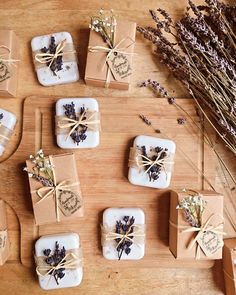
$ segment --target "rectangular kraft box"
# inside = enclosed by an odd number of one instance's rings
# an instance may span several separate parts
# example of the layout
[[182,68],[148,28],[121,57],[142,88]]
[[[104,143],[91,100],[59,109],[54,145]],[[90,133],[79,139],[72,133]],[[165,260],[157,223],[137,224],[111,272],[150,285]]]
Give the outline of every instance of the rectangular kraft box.
[[235,295],[236,293],[236,264],[235,266],[234,262],[236,259],[236,238],[231,238],[233,239],[226,239],[224,240],[223,257],[223,268],[224,272],[225,284],[226,294],[229,295]]
[[[19,45],[19,41],[14,31],[10,30],[0,30],[0,47],[5,45],[5,47],[0,49],[0,58],[2,55],[4,59],[8,59],[19,60]],[[0,82],[0,97],[16,97],[17,93],[18,76],[18,72],[19,62],[19,61],[15,62],[10,65],[6,63],[8,69],[10,73],[10,77],[9,78],[5,80]],[[0,69],[0,75],[4,75],[6,68],[4,65],[4,67]],[[6,47],[9,49],[4,48]]]
[[10,254],[10,244],[8,235],[7,230],[7,222],[6,209],[5,202],[2,200],[0,200],[0,232],[3,232],[1,233],[0,234],[0,265],[2,265],[5,263],[8,258]]
[[[179,205],[179,201],[188,196],[186,193],[182,192],[171,191],[170,202],[170,212],[169,235],[169,248],[172,253],[176,259],[196,259],[197,242],[190,250],[188,247],[189,243],[196,237],[196,233],[192,232],[184,232],[179,228],[175,227],[178,226],[191,227],[184,217],[183,210],[175,209]],[[207,202],[207,205],[204,211],[202,223],[204,224],[211,215],[215,213],[216,215],[214,221],[219,217],[219,222],[221,222],[223,217],[223,196],[212,191],[199,191],[199,192]],[[214,254],[209,257],[208,258],[200,248],[200,260],[213,260],[222,258],[222,248],[219,248]],[[222,235],[219,236],[222,242]]]
[[[73,195],[65,189],[61,198],[64,203],[64,206],[69,206],[72,213],[71,215],[65,215],[59,207],[58,213],[60,221],[70,220],[75,218],[82,217],[84,212],[83,208],[83,204],[82,197],[77,170],[75,157],[73,153],[66,153],[68,154],[52,155],[54,170],[56,177],[56,183],[58,184],[64,181],[69,181],[77,185],[73,185],[73,193],[75,193],[75,196],[80,196],[80,201],[79,205],[76,205],[78,199],[74,199]],[[44,186],[40,182],[30,177],[29,176],[29,181],[34,214],[36,225],[40,225],[58,222],[57,217],[55,197],[55,193],[51,195],[44,200],[40,201],[37,191]],[[31,160],[27,160],[26,164],[28,171],[32,171],[34,165]]]
[[[85,75],[85,81],[87,85],[105,87],[106,78],[107,76],[108,68],[107,64],[104,65],[106,59],[107,53],[103,52],[90,52],[88,49],[87,58],[86,68]],[[131,54],[134,50],[135,44],[129,45],[132,41],[135,42],[136,28],[136,23],[127,21],[117,21],[117,24],[115,32],[115,45],[119,43],[120,41],[125,40],[120,47],[124,48],[125,46],[129,46],[124,51],[128,53],[127,57],[130,63],[132,69],[132,63],[133,55]],[[113,88],[117,89],[126,90],[129,88],[130,83],[133,73],[117,82],[111,73],[111,80],[108,88]],[[90,29],[89,46],[100,46],[107,47],[100,34]]]

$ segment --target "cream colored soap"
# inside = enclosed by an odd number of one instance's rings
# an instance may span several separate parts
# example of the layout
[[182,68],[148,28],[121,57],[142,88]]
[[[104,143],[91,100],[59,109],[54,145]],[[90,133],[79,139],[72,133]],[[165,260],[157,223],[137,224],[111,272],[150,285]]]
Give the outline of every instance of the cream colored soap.
[[[56,72],[55,76],[48,66],[45,63],[45,66],[40,68],[35,68],[39,83],[45,86],[50,86],[55,85],[75,82],[79,80],[79,72],[78,67],[77,60],[73,61],[63,61],[62,70]],[[40,50],[45,47],[48,48],[50,43],[51,36],[55,36],[55,43],[57,44],[65,40],[69,43],[73,43],[72,37],[70,33],[66,32],[58,32],[60,33],[55,33],[47,35],[39,36],[33,38],[31,42],[31,47],[33,52]]]
[[[0,118],[2,117],[2,119],[0,119],[0,129],[1,131],[1,125],[4,127],[2,128],[6,127],[10,130],[13,131],[15,127],[17,121],[16,116],[12,113],[3,109],[0,108]],[[4,153],[5,149],[6,146],[0,143],[0,151],[0,156]],[[0,133],[0,142],[1,142],[2,139],[4,135]],[[10,138],[7,140],[6,145],[9,142]]]
[[[163,168],[160,174],[158,179],[154,181],[150,181],[147,173],[144,173],[144,170],[139,170],[138,168],[134,167],[130,167],[129,169],[128,176],[129,182],[135,185],[145,186],[149,187],[162,189],[167,188],[170,184],[172,173],[172,171],[165,171]],[[176,146],[174,142],[170,140],[153,137],[149,136],[141,135],[135,138],[133,145],[133,147],[140,146],[138,147],[145,146],[148,152],[151,148],[159,147],[163,148],[167,148],[169,153],[175,154],[176,148]]]
[[[87,130],[86,133],[87,138],[83,141],[82,141],[77,145],[69,135],[69,137],[65,134],[57,134],[56,136],[57,140],[57,144],[60,148],[67,149],[93,148],[97,147],[99,145],[100,141],[100,130]],[[99,112],[99,108],[98,103],[96,99],[90,98],[62,98],[57,101],[56,106],[56,116],[64,116],[65,109],[64,109],[63,105],[67,104],[74,103],[76,112],[79,112],[80,108],[83,107],[89,111],[95,111]]]
[[[58,242],[60,247],[64,246],[66,250],[76,249],[80,249],[81,245],[80,244],[80,239],[78,234],[74,233],[64,233],[66,234],[49,235],[43,236],[36,241],[35,248],[35,257],[44,256],[43,250],[48,249],[55,250],[55,243]],[[63,272],[65,272],[65,276],[59,281],[59,285],[57,285],[56,281],[53,276],[49,275],[43,277],[38,275],[39,283],[40,287],[45,290],[57,289],[70,287],[74,287],[80,285],[83,275],[83,270],[82,266],[75,269],[67,269]]]
[[[115,228],[116,222],[123,219],[125,215],[126,216],[134,217],[135,219],[135,223],[133,224],[145,225],[145,215],[142,209],[138,208],[109,208],[104,211],[103,216],[103,226],[106,226],[113,227],[115,231]],[[131,246],[131,251],[129,255],[123,254],[122,253],[121,260],[138,260],[143,258],[145,253],[145,240],[144,238],[144,243],[133,243]],[[116,247],[117,244],[114,242],[113,244],[105,246],[103,246],[102,250],[104,258],[108,259],[109,260],[118,260],[118,253]]]

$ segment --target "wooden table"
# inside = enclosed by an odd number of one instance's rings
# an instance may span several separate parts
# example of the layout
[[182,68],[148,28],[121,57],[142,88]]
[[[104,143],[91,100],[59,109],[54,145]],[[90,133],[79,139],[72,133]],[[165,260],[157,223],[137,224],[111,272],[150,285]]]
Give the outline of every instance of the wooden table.
[[[17,150],[22,134],[22,115],[24,98],[33,95],[41,97],[49,96],[70,97],[100,97],[115,98],[118,104],[132,99],[133,104],[131,122],[136,111],[135,99],[139,106],[145,98],[150,99],[150,110],[145,106],[145,115],[149,116],[158,124],[158,119],[152,109],[152,103],[158,103],[154,98],[154,94],[147,90],[138,88],[136,84],[144,79],[151,78],[159,81],[173,94],[178,98],[188,98],[187,94],[178,82],[176,82],[163,65],[158,64],[151,53],[150,44],[146,42],[138,35],[136,44],[137,60],[134,64],[134,73],[131,87],[129,91],[122,91],[90,87],[86,86],[82,80],[78,83],[46,88],[39,85],[33,70],[30,47],[30,41],[33,36],[47,34],[51,32],[64,31],[71,32],[76,45],[79,50],[79,64],[81,76],[84,76],[88,36],[88,30],[89,16],[100,8],[106,9],[113,8],[120,17],[134,21],[141,25],[151,24],[147,9],[159,7],[164,8],[176,19],[182,16],[187,1],[171,0],[172,1],[162,0],[157,1],[151,0],[119,0],[115,1],[93,0],[88,1],[82,0],[65,1],[61,0],[21,0],[1,0],[0,5],[0,29],[14,29],[20,38],[21,65],[20,66],[18,95],[17,99],[0,99],[0,106],[14,112],[18,118],[18,124],[13,138],[1,160],[4,170],[0,168],[1,178],[6,177],[8,172],[4,163]],[[221,261],[216,262],[213,268],[207,269],[194,269],[172,268],[171,263],[164,268],[153,267],[145,264],[142,267],[130,264],[126,267],[114,264],[105,268],[95,260],[85,270],[85,275],[82,285],[76,289],[52,291],[51,294],[74,294],[74,292],[87,295],[94,294],[104,295],[108,294],[121,295],[134,294],[138,293],[144,295],[169,294],[173,295],[178,294],[224,294],[224,285]],[[17,217],[12,209],[8,206],[8,215],[10,235],[12,245],[11,256],[9,260],[0,270],[0,294],[44,294],[39,288],[33,268],[23,267],[20,262],[20,228]],[[206,161],[209,165],[204,166],[205,173],[210,180],[214,182],[216,188],[226,194],[227,204],[227,211],[230,216],[235,216],[235,201],[232,197],[232,193],[224,189],[225,181],[221,173],[215,173],[214,158],[209,151],[205,148]],[[222,157],[231,164],[231,168],[236,172],[233,159],[218,143],[218,147],[222,152]],[[230,238],[235,236],[235,228],[226,220]],[[141,133],[151,133],[137,119]],[[206,186],[204,182],[199,180],[202,186]],[[202,2],[197,0],[197,4]]]

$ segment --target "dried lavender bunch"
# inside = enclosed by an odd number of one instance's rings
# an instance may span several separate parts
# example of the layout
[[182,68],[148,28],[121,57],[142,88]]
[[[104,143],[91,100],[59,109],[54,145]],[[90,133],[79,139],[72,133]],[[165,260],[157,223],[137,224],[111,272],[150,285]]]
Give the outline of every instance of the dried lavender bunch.
[[[56,77],[56,72],[62,70],[63,58],[63,56],[61,55],[55,58],[52,63],[50,62],[47,63],[48,68],[50,65],[50,69]],[[56,42],[55,41],[55,37],[51,35],[50,42],[48,49],[47,47],[40,48],[42,49],[40,50],[42,53],[46,53],[55,54],[57,46]]]
[[0,120],[2,120],[4,116],[3,113],[0,113]]
[[[67,104],[63,105],[65,112],[64,111],[65,116],[71,119],[78,121],[81,115],[82,116],[83,114],[83,118],[82,121],[87,119],[86,115],[86,111],[84,107],[81,107],[78,115],[75,110],[75,105],[72,101],[70,104]],[[73,141],[78,145],[79,145],[79,143],[84,141],[87,137],[86,133],[88,128],[87,126],[80,124],[71,135],[70,135]]]
[[30,155],[30,160],[34,163],[34,167],[30,171],[26,166],[23,170],[27,172],[29,177],[34,179],[40,182],[43,186],[47,186],[50,187],[54,186],[53,171],[53,167],[50,162],[49,158],[44,156],[44,152],[41,148],[36,154],[36,156]]
[[105,42],[107,43],[110,48],[114,48],[114,35],[116,24],[116,20],[112,9],[108,11],[105,11],[101,9],[100,10],[97,15],[95,15],[91,17],[91,21],[89,27],[90,29],[95,31],[100,34],[104,41]]
[[[174,24],[169,15],[162,10],[150,11],[151,16],[155,23],[155,27],[138,27],[137,29],[144,37],[152,42],[155,46],[155,51],[158,57],[169,68],[173,74],[188,90],[202,113],[229,149],[236,155],[236,57],[236,37],[235,33],[236,29],[236,5],[227,5],[217,0],[205,0],[206,5],[198,6],[189,0],[189,6],[186,15],[179,21]],[[140,85],[143,86],[148,86],[159,92],[162,96],[167,97],[170,103],[175,103],[175,99],[167,96],[167,92],[155,81],[148,80]],[[171,42],[174,36],[175,43]]]
[[191,195],[189,196],[184,198],[180,201],[178,206],[175,208],[183,210],[186,220],[191,226],[199,228],[202,226],[202,216],[207,204],[207,203],[201,196],[197,195]]
[[[53,267],[57,266],[61,261],[66,262],[66,260],[63,260],[64,259],[66,255],[66,251],[64,247],[64,245],[60,250],[59,244],[57,241],[55,244],[55,248],[53,252],[53,254],[51,249],[46,249],[42,252],[46,256],[45,261],[47,264]],[[55,270],[51,270],[49,273],[49,275],[53,275],[58,286],[59,284],[59,280],[61,280],[65,275],[65,268],[61,267],[61,268]]]
[[[143,156],[151,160],[151,161],[155,161],[157,158],[161,160],[167,157],[167,153],[168,149],[159,147],[158,146],[153,149],[150,150],[150,151],[152,155],[148,155],[147,151],[145,146],[142,146],[140,149]],[[149,181],[157,181],[163,168],[160,164],[157,163],[153,165],[151,164],[144,167],[149,177]],[[145,162],[145,159],[144,160]]]
[[[116,221],[116,227],[115,232],[118,234],[124,235],[128,234],[133,233],[133,227],[135,220],[136,219],[132,216],[133,217],[128,216],[124,216],[123,220]],[[122,256],[122,255],[124,251],[126,255],[129,255],[131,251],[131,247],[133,243],[131,240],[133,239],[133,236],[129,236],[129,239],[125,238],[124,239],[120,238],[116,238],[115,240],[117,244],[118,260],[120,260]]]

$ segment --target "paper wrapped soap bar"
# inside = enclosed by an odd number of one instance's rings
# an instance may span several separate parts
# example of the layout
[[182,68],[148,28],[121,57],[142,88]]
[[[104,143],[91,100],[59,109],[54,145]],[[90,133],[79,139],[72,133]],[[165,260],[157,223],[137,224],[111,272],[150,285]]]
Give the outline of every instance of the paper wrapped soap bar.
[[103,254],[104,257],[109,260],[138,260],[144,257],[145,251],[145,216],[143,210],[136,208],[109,208],[104,211],[103,215],[103,219],[101,239]]
[[99,145],[100,137],[100,122],[99,109],[98,104],[96,100],[91,98],[62,98],[57,101],[56,106],[56,131],[57,143],[59,147],[64,148],[70,149],[81,148],[93,148]]
[[49,86],[74,82],[79,80],[79,72],[77,62],[77,56],[75,48],[73,43],[72,36],[67,32],[60,32],[50,35],[46,35],[34,37],[31,42],[32,51],[33,55],[33,59],[39,83],[45,86]]
[[114,30],[114,37],[110,37],[113,41],[112,44],[109,42],[105,42],[104,39],[99,32],[99,28],[96,28],[98,20],[94,19],[95,23],[91,25],[87,58],[85,77],[86,84],[94,86],[107,87],[127,90],[130,84],[132,73],[132,62],[134,49],[135,45],[136,23],[125,21],[119,21],[115,22],[114,27],[112,24],[108,23],[110,25],[108,29]]
[[5,202],[2,200],[0,200],[0,265],[3,265],[6,261],[8,258],[10,254],[10,246],[7,228],[7,224],[6,209]]
[[236,293],[236,238],[231,238],[233,239],[226,239],[224,240],[223,257],[223,265],[225,284],[226,294],[229,295],[235,295]]
[[130,150],[129,163],[129,169],[128,178],[131,183],[135,185],[146,186],[156,188],[167,188],[170,183],[174,161],[174,156],[176,147],[174,142],[169,140],[148,136],[141,135],[135,138],[133,145]]
[[0,108],[0,157],[4,152],[6,147],[13,133],[16,123],[16,116],[13,114],[12,113]]
[[35,157],[30,156],[30,160],[26,160],[26,166],[25,170],[28,172],[30,188],[35,220],[37,225],[39,225],[68,220],[83,216],[83,204],[76,164],[74,153],[63,154],[59,155],[44,156],[43,152],[41,149]]
[[16,97],[17,93],[18,68],[19,66],[19,43],[18,38],[15,33],[11,30],[0,30],[0,97]]
[[173,255],[178,259],[222,259],[223,235],[224,235],[223,228],[224,221],[223,218],[223,196],[211,191],[201,191],[199,192],[192,190],[178,192],[172,191],[171,193],[170,208],[169,231],[169,248]]
[[82,253],[79,235],[75,233],[64,233],[66,234],[50,235],[43,236],[39,239],[38,239],[35,245],[35,252],[36,272],[38,276],[40,287],[45,290],[57,289],[61,288],[74,287],[80,285],[83,276],[82,257]]

